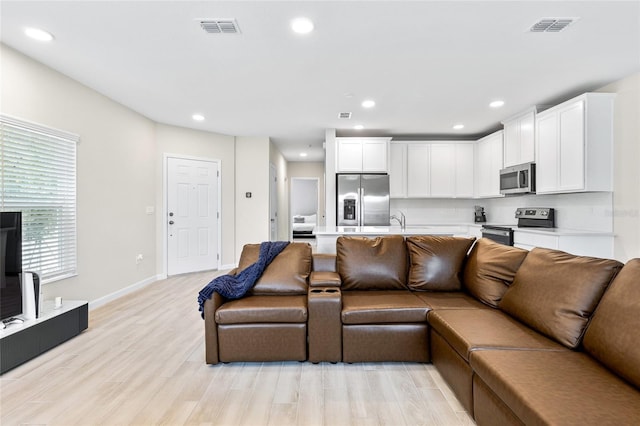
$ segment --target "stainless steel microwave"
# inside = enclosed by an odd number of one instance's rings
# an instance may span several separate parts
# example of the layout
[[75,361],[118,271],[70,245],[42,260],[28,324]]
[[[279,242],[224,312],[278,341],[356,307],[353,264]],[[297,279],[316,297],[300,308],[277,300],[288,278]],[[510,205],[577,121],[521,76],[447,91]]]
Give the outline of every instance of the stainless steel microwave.
[[518,194],[535,193],[535,183],[536,177],[535,170],[535,163],[531,162],[502,169],[500,172],[500,193],[505,195]]

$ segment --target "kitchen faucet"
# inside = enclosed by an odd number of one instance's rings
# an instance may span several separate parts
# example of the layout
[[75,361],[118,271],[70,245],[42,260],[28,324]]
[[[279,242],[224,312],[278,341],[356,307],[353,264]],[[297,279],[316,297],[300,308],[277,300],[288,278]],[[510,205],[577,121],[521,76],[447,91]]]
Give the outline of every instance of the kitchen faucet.
[[400,215],[400,217],[393,215],[390,216],[390,220],[394,219],[398,221],[402,230],[404,231],[406,228],[406,219],[405,214],[401,211],[397,210]]

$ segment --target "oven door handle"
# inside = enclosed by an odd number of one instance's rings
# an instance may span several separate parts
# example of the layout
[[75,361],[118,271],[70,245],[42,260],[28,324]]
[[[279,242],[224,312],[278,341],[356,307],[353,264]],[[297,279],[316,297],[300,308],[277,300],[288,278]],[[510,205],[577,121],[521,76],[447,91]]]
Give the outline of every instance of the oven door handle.
[[511,231],[507,230],[500,230],[494,229],[482,228],[481,230],[482,234],[492,235],[503,236],[507,237],[510,236]]

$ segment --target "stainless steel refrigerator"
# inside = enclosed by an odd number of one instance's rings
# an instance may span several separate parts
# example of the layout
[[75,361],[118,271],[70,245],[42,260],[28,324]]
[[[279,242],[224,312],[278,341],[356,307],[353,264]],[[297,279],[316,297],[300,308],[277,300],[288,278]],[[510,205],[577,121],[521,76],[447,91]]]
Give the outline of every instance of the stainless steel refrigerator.
[[336,180],[337,208],[337,226],[386,226],[390,225],[389,188],[389,176],[385,174],[337,174]]

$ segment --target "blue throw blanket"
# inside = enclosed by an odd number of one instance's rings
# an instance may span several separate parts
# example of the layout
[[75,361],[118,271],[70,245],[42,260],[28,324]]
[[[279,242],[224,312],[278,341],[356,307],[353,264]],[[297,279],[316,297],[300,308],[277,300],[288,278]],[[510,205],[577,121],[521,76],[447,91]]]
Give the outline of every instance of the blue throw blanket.
[[198,297],[199,310],[204,319],[204,304],[206,300],[211,298],[215,291],[225,298],[231,300],[241,298],[251,289],[267,267],[272,261],[289,243],[288,241],[277,241],[275,242],[263,242],[260,246],[259,257],[257,261],[240,272],[236,275],[224,275],[215,278],[200,291]]

